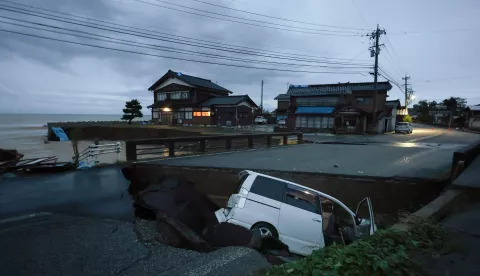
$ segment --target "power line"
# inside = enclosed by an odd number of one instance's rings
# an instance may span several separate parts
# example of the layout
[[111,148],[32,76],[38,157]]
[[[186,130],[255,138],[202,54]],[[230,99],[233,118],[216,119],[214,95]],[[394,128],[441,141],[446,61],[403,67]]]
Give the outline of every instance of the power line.
[[379,70],[385,74],[391,79],[394,80],[397,84],[401,83],[394,77],[393,78],[393,74],[392,74],[387,70],[381,66],[379,66]]
[[387,55],[385,57],[387,61],[391,64],[393,69],[395,69],[398,74],[399,72],[399,75],[403,75],[402,71],[401,70],[395,62],[392,56],[388,50],[389,49],[385,47],[386,51],[387,51]]
[[247,59],[236,58],[214,54],[186,50],[170,47],[143,43],[96,34],[82,31],[45,24],[1,16],[0,18],[5,18],[11,20],[15,20],[26,23],[43,26],[56,29],[65,30],[76,33],[80,33],[98,37],[106,38],[109,40],[89,37],[81,35],[64,32],[55,31],[46,29],[4,21],[0,20],[0,22],[17,26],[40,30],[60,34],[89,39],[111,43],[156,50],[190,55],[201,56],[234,61],[257,63],[273,65],[291,66],[308,67],[315,67],[333,69],[356,69],[367,68],[365,67],[325,66],[305,64],[285,63]]
[[[328,71],[318,71],[296,70],[282,69],[263,67],[256,67],[244,65],[222,63],[205,61],[188,59],[176,57],[165,56],[148,53],[134,51],[130,50],[114,48],[91,44],[60,39],[32,34],[13,31],[12,30],[0,29],[0,31],[26,36],[39,38],[66,43],[85,46],[115,51],[155,57],[192,62],[205,64],[227,66],[232,67],[254,69],[260,70],[277,71],[283,72],[306,73],[312,73],[316,74],[329,73]],[[361,72],[331,72],[337,74],[361,74]]]
[[395,35],[416,35],[434,33],[448,33],[455,32],[453,33],[462,32],[473,31],[477,31],[480,29],[476,28],[463,28],[461,29],[447,29],[441,30],[419,31],[415,31],[409,32],[411,31],[398,32],[390,33],[388,34]]
[[[216,45],[223,45],[247,49],[269,52],[282,54],[286,54],[298,56],[312,57],[325,59],[340,60],[347,60],[349,59],[340,58],[320,57],[318,56],[293,53],[280,52],[249,47],[229,44],[218,41],[212,42],[212,41],[195,38],[191,38],[177,35],[169,33],[159,32],[155,30],[135,27],[120,24],[109,21],[101,20],[72,14],[43,8],[36,6],[29,5],[15,2],[7,0],[0,0],[1,1],[30,8],[33,9],[45,11],[52,13],[65,15],[77,18],[109,24],[128,28],[138,30],[140,30],[177,37],[191,40],[195,40],[204,42],[213,43]],[[286,49],[298,52],[300,50],[292,49]],[[118,22],[121,20],[112,20]],[[277,47],[275,48],[282,49]],[[157,26],[154,28],[158,28]]]
[[[407,70],[402,69],[403,67],[401,62],[396,51],[395,50],[395,49],[393,45],[389,39],[387,35],[385,35],[386,40],[393,52],[396,59],[396,60],[400,66],[399,69],[402,71],[403,70],[402,74]],[[386,46],[387,50],[388,52],[388,49]],[[394,58],[393,55],[392,58]]]
[[361,18],[367,28],[368,28],[368,25],[365,19],[358,8],[354,1],[356,0],[353,0],[351,1],[353,6],[354,6],[357,11],[357,12]]
[[[223,18],[192,12],[152,3],[146,1],[140,0],[129,0],[150,5],[163,8],[204,17],[216,19],[236,23],[258,27],[267,28],[298,33],[336,36],[343,37],[347,37],[364,36],[359,33],[352,33],[348,34],[344,33],[342,35],[341,31],[321,30],[317,30],[317,32],[303,31],[299,29],[299,30],[276,27],[274,26],[285,26],[285,25],[260,21],[265,24],[275,25],[271,26],[261,25],[257,24],[248,22],[249,21],[258,22],[258,20],[249,19],[243,18],[239,18],[246,21],[239,21],[226,18]],[[230,16],[224,15],[208,11],[193,8],[160,0],[156,0],[154,1],[166,3],[174,6],[178,6],[186,9],[195,10],[203,12],[222,16],[227,17],[236,18],[240,17]],[[290,28],[299,28],[292,26],[287,26]],[[120,1],[118,0],[112,0],[115,1]]]
[[[134,31],[116,27],[102,25],[102,24],[87,22],[70,18],[68,18],[56,15],[53,19],[51,15],[36,11],[32,11],[20,8],[8,6],[0,4],[0,10],[4,10],[17,13],[63,22],[98,29],[143,37],[167,42],[211,49],[229,52],[233,52],[248,55],[254,55],[272,58],[278,58],[290,60],[310,62],[315,62],[333,64],[346,64],[346,62],[334,61],[335,60],[329,61],[317,60],[299,57],[292,57],[294,54],[286,53],[282,53],[279,55],[274,54],[274,55],[260,53],[242,49],[235,49],[236,46],[228,47],[217,46],[216,44],[223,44],[210,41],[206,43],[193,42],[188,40],[196,40],[191,38],[173,40],[172,38],[163,36],[155,37],[149,33]],[[280,53],[280,52],[262,50],[265,52]],[[111,23],[107,22],[107,24],[116,25],[120,24]],[[325,60],[329,58],[321,58]],[[90,26],[94,24],[97,25]],[[79,22],[81,23],[74,23]],[[107,28],[100,28],[105,27]]]
[[193,1],[201,3],[212,6],[219,7],[225,9],[233,10],[239,12],[265,17],[269,18],[274,19],[292,22],[294,23],[298,23],[318,26],[336,28],[342,29],[361,30],[365,30],[365,29],[346,27],[330,25],[326,25],[295,20],[278,17],[263,14],[251,12],[234,8],[228,7],[199,0],[191,0]]
[[418,81],[416,82],[424,83],[439,82],[455,80],[464,79],[478,78],[479,77],[471,76],[464,76],[462,77],[444,78],[439,79],[423,80]]

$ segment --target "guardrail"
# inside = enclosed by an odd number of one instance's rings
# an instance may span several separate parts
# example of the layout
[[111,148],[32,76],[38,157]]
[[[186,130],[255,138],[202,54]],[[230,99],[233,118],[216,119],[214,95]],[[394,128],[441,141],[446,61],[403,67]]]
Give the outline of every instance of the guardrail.
[[79,155],[79,163],[78,168],[86,168],[94,166],[98,163],[98,156],[105,154],[112,153],[117,153],[117,161],[119,161],[121,149],[121,145],[119,141],[115,143],[105,144],[93,144],[88,147],[82,151]]
[[[283,133],[274,133],[252,134],[232,135],[210,136],[184,137],[168,138],[148,139],[126,140],[126,157],[127,161],[133,161],[138,160],[138,155],[151,155],[168,153],[169,158],[175,156],[176,150],[192,150],[193,147],[200,153],[205,153],[207,150],[207,141],[218,146],[214,149],[222,149],[226,151],[231,151],[234,145],[244,145],[248,148],[255,148],[255,141],[259,142],[265,140],[265,146],[270,148],[273,144],[273,137],[281,137],[279,145],[287,145],[289,140],[289,136],[295,136],[297,139],[296,144],[303,144],[303,133],[297,132],[288,132]],[[176,149],[176,145],[186,142],[193,142],[193,144],[187,145]],[[217,141],[224,141],[224,144],[219,146]],[[139,146],[146,146],[140,148]]]

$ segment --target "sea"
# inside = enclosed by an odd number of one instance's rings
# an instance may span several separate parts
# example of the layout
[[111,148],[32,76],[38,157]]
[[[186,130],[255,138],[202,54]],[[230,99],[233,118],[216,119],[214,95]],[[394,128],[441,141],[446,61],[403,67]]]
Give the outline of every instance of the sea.
[[91,121],[120,121],[121,115],[95,115],[73,114],[0,114],[0,140],[7,139],[13,139],[26,137],[46,135],[46,124],[49,122],[68,122]]
[[[62,143],[49,143],[45,142],[47,131],[46,123],[53,122],[71,122],[104,121],[120,121],[121,115],[89,114],[88,115],[82,114],[0,114],[0,148],[7,149],[15,149],[28,157],[58,156],[62,156],[62,152],[68,150],[68,153],[64,159],[71,159],[70,145]],[[151,120],[146,115],[140,120]]]

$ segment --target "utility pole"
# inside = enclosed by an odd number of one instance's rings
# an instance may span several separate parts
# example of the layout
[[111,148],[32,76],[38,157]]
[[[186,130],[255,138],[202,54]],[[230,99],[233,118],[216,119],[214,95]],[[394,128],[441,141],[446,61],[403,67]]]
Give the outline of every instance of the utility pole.
[[261,110],[261,115],[263,115],[263,90],[264,82],[262,79],[261,86],[261,102],[260,106]]
[[379,29],[379,25],[377,23],[377,29],[368,36],[371,36],[371,39],[374,39],[374,46],[369,49],[374,53],[375,57],[374,76],[374,107],[372,117],[372,132],[375,132],[376,124],[377,116],[376,118],[377,109],[377,105],[378,83],[378,59],[380,51],[379,39],[382,34],[386,34],[386,31],[382,29],[382,30]]
[[407,108],[409,103],[409,98],[410,98],[408,86],[408,81],[410,78],[410,77],[406,75],[404,76],[406,77],[401,79],[405,80],[405,108]]

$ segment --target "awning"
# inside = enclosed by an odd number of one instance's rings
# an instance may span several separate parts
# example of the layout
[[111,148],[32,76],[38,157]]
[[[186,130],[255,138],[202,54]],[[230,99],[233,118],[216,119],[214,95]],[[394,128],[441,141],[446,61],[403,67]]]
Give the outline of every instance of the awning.
[[298,107],[296,112],[294,113],[297,114],[321,114],[325,115],[330,114],[334,111],[334,107]]

